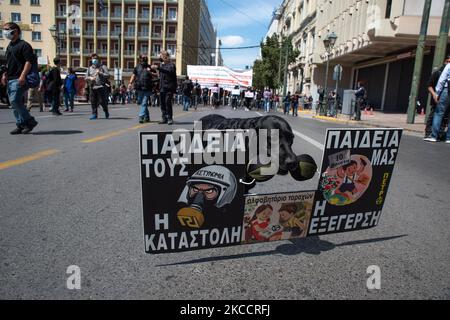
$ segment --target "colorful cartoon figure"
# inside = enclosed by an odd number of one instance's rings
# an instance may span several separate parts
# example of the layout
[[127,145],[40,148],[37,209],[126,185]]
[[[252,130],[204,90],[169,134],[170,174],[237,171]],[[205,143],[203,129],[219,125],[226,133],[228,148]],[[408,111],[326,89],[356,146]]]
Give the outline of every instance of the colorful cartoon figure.
[[256,209],[255,213],[252,219],[248,223],[248,227],[247,240],[265,241],[270,240],[265,233],[266,230],[269,226],[271,221],[270,219],[273,213],[273,207],[270,205],[262,205]]
[[335,194],[340,195],[344,197],[349,200],[353,199],[354,197],[359,191],[356,184],[357,183],[361,184],[365,186],[369,183],[370,179],[368,176],[363,173],[367,165],[367,163],[364,159],[360,159],[362,165],[359,165],[357,161],[353,160],[349,163],[339,168],[337,171],[338,176],[343,180],[339,187],[335,190]]
[[295,216],[298,210],[297,204],[291,203],[293,204],[283,204],[278,212],[280,216],[279,221],[283,228],[283,232],[290,232],[292,237],[299,237],[303,235],[307,228],[305,223]]

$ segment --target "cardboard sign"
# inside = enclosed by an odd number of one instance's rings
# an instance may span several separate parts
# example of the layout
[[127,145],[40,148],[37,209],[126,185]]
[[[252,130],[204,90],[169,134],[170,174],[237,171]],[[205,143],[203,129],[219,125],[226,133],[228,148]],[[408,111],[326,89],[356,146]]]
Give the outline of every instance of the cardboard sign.
[[153,254],[184,251],[241,244],[243,214],[244,210],[244,185],[238,182],[245,177],[246,164],[229,164],[225,165],[214,163],[213,159],[207,159],[203,157],[210,146],[203,147],[203,139],[213,141],[208,134],[201,132],[187,132],[178,134],[166,133],[141,133],[141,158],[142,190],[144,217],[145,251]]
[[[367,229],[377,226],[380,220],[383,208],[397,157],[402,135],[402,129],[333,129],[327,131],[327,135],[320,179],[308,235],[319,235]],[[342,155],[347,151],[350,151],[350,162],[343,162],[339,165],[332,159],[343,159]]]
[[[144,240],[146,253],[157,254],[205,249],[290,239],[367,229],[378,226],[396,161],[402,135],[402,129],[328,129],[318,190],[260,195],[245,195],[244,181],[246,176],[248,153],[247,146],[235,142],[241,140],[241,131],[173,132],[140,133],[142,194],[144,219]],[[293,189],[301,189],[301,184],[293,180]],[[218,150],[220,144],[226,145],[224,141],[228,141],[228,147]],[[261,183],[270,184],[270,180]]]

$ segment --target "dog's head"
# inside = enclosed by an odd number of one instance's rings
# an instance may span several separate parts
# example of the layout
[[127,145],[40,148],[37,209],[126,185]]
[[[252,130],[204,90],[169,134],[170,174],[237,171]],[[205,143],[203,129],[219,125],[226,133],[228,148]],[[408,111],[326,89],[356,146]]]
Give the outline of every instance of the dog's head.
[[[259,124],[259,129],[278,130],[279,136],[279,174],[284,175],[288,174],[288,172],[296,169],[298,165],[297,161],[297,157],[293,151],[292,148],[295,136],[294,135],[291,127],[287,121],[280,117],[276,116],[268,116],[262,118]],[[269,139],[268,146],[271,151],[270,141]]]

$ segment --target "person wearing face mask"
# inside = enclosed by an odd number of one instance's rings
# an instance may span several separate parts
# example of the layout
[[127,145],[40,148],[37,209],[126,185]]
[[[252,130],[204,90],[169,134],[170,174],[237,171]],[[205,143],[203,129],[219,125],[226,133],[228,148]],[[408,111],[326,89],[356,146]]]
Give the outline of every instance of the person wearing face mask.
[[164,124],[173,125],[173,95],[175,94],[177,87],[177,81],[176,68],[175,64],[170,61],[170,56],[167,51],[163,50],[160,55],[161,66],[152,65],[152,69],[159,71],[160,81],[160,97],[161,101],[162,121],[158,124]]
[[59,116],[63,114],[59,111],[60,105],[61,87],[63,83],[61,78],[60,69],[60,59],[55,57],[54,62],[55,66],[50,70],[48,77],[47,91],[51,101],[53,115]]
[[3,36],[10,41],[6,51],[6,66],[7,70],[1,76],[1,81],[2,85],[7,86],[7,91],[11,106],[13,110],[16,121],[16,128],[9,133],[13,135],[24,134],[29,134],[38,124],[35,119],[31,116],[24,103],[23,99],[24,95],[27,91],[26,81],[27,75],[31,72],[33,63],[35,63],[37,59],[30,44],[21,39],[21,29],[17,24],[10,22],[3,26]]
[[151,68],[148,62],[148,57],[145,55],[141,55],[139,58],[139,65],[135,67],[129,86],[130,86],[130,90],[134,86],[136,90],[137,96],[137,102],[140,106],[139,123],[150,123],[150,114],[148,108],[151,98],[153,91],[153,83],[152,79],[153,73]]
[[106,66],[102,65],[97,54],[92,54],[91,59],[91,66],[87,69],[86,80],[88,81],[90,88],[90,94],[92,111],[92,115],[90,120],[94,120],[98,119],[98,107],[100,104],[105,114],[106,119],[109,119],[110,115],[108,109],[107,83],[110,76],[108,68]]

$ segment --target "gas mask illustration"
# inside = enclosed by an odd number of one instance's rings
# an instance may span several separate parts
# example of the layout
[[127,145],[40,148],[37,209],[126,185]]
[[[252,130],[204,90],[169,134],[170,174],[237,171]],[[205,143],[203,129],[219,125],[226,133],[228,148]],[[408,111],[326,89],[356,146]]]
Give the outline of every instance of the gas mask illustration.
[[182,226],[198,229],[202,227],[205,222],[205,216],[208,212],[208,208],[214,207],[220,209],[232,203],[237,193],[237,180],[233,173],[227,168],[220,166],[208,166],[197,171],[187,180],[186,185],[178,201],[180,203],[184,203],[188,206],[181,209],[177,215],[178,219]]

